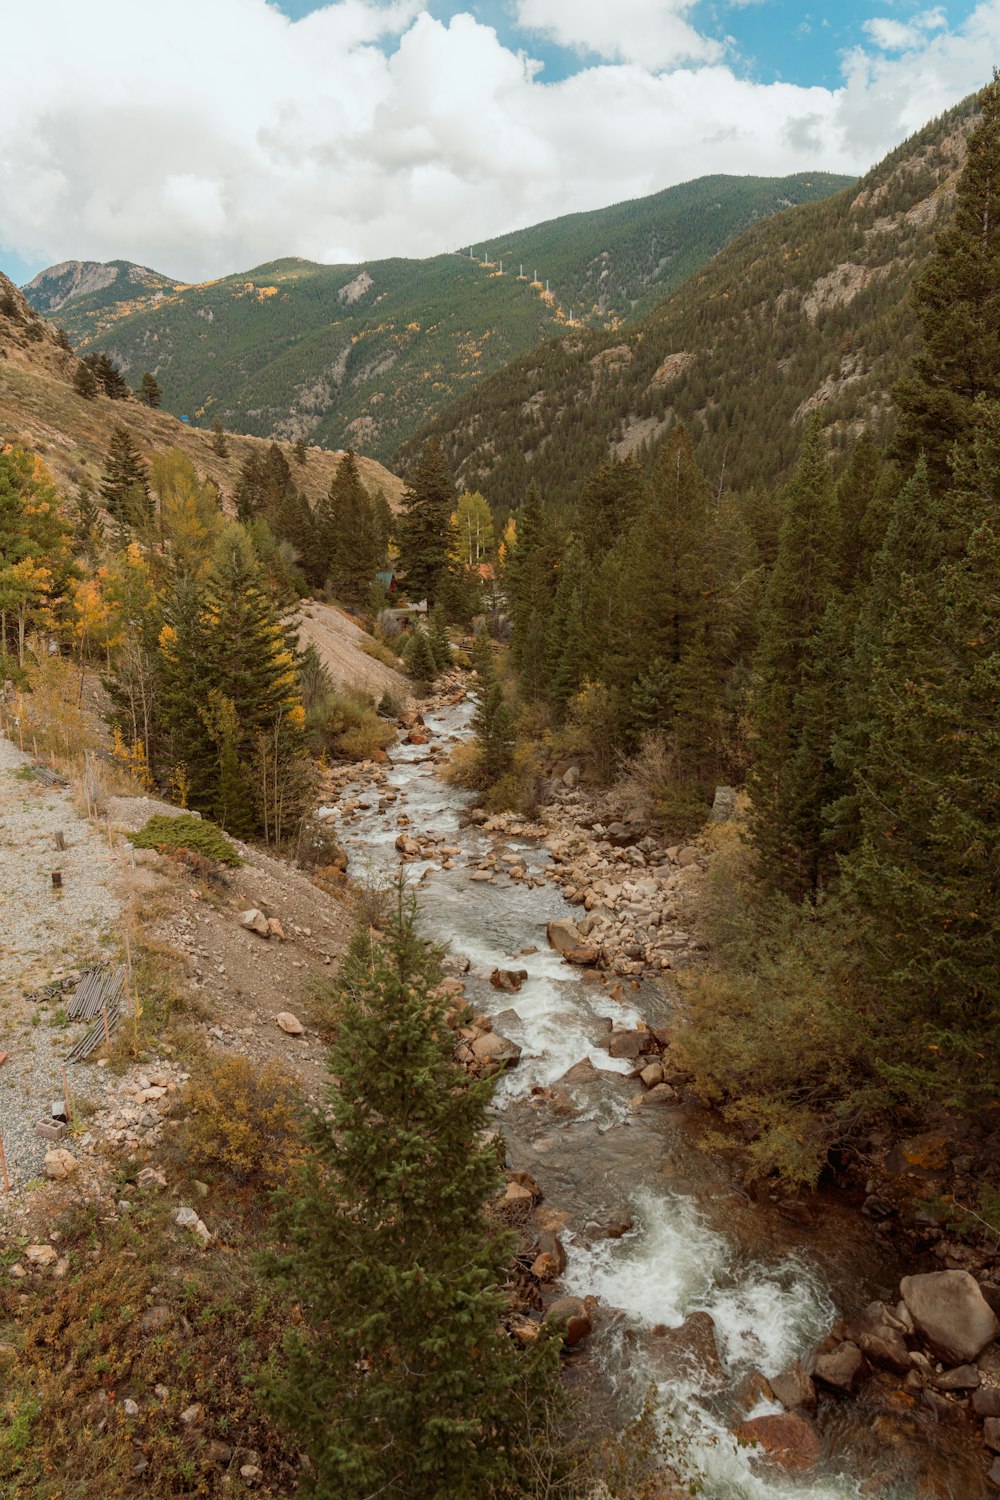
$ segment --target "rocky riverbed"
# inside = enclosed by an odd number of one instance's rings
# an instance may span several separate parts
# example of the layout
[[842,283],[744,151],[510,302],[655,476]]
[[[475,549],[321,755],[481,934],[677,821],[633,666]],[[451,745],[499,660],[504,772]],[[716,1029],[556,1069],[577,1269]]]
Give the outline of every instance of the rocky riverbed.
[[498,1074],[497,1110],[508,1148],[509,1180],[502,1209],[519,1228],[518,1279],[510,1300],[513,1331],[527,1342],[547,1317],[563,1325],[569,1376],[607,1420],[635,1410],[651,1389],[673,1435],[663,1491],[697,1478],[708,1496],[834,1500],[870,1494],[889,1500],[976,1500],[1000,1481],[991,1445],[1000,1438],[992,1410],[1000,1387],[996,1320],[975,1276],[900,1264],[857,1210],[831,1195],[810,1205],[751,1202],[701,1143],[709,1120],[671,1048],[672,973],[704,961],[693,900],[706,856],[699,844],[667,846],[637,817],[627,818],[580,786],[576,767],[565,767],[535,819],[485,815],[437,774],[452,746],[467,733],[468,709],[456,691],[430,706],[387,763],[344,769],[332,777],[324,814],[348,853],[348,874],[365,882],[388,880],[400,862],[417,888],[429,930],[450,945],[444,993],[450,1002],[458,1061],[472,1072]]

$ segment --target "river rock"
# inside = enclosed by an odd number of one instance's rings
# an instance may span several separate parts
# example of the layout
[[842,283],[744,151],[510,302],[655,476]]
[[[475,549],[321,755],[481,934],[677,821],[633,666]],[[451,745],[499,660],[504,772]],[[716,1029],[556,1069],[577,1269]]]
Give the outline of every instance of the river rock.
[[980,1384],[980,1377],[978,1369],[974,1365],[967,1364],[932,1375],[930,1383],[939,1391],[952,1392],[961,1392],[975,1390]]
[[494,1062],[505,1068],[516,1068],[521,1056],[521,1048],[516,1044],[495,1031],[492,1031],[476,1038],[471,1044],[472,1053],[479,1062]]
[[843,1394],[852,1394],[858,1387],[863,1379],[865,1371],[865,1359],[859,1347],[851,1341],[844,1341],[830,1352],[818,1356],[815,1365],[815,1377],[824,1385]]
[[847,1332],[848,1338],[860,1348],[872,1364],[891,1370],[898,1374],[905,1375],[911,1367],[910,1355],[905,1342],[903,1326],[892,1311],[884,1302],[877,1301],[868,1305],[862,1314],[849,1325]]
[[754,1417],[739,1425],[733,1432],[739,1441],[757,1446],[770,1462],[789,1472],[801,1472],[811,1469],[819,1459],[821,1452],[821,1442],[818,1434],[809,1421],[798,1414],[790,1413]]
[[584,946],[583,936],[575,923],[567,919],[556,919],[547,923],[546,934],[549,946],[561,953],[576,949]]
[[524,981],[528,978],[528,970],[522,969],[516,971],[497,968],[490,973],[490,983],[494,988],[507,992],[516,992],[520,990]]
[[585,1303],[582,1299],[570,1295],[556,1299],[545,1312],[544,1322],[562,1328],[564,1344],[570,1347],[576,1345],[589,1335],[592,1330],[592,1321]]
[[987,1447],[996,1452],[1000,1452],[1000,1419],[994,1418],[987,1418],[984,1423],[983,1437]]
[[800,1361],[796,1360],[788,1369],[772,1379],[770,1383],[774,1396],[788,1410],[799,1408],[814,1410],[817,1404],[817,1396],[813,1380],[803,1367]]
[[[602,1070],[598,1070],[589,1058],[585,1058],[570,1067],[558,1081],[561,1084],[579,1084],[593,1082],[599,1075]],[[603,1070],[606,1076],[607,1070]]]
[[670,1377],[679,1370],[688,1371],[697,1378],[700,1391],[720,1388],[724,1384],[725,1376],[717,1345],[714,1321],[706,1311],[693,1312],[678,1328],[669,1328],[659,1325],[652,1330],[658,1364]]
[[562,956],[565,961],[581,967],[592,967],[597,964],[600,957],[600,950],[592,945],[583,944],[579,946],[562,950]]
[[960,1269],[903,1277],[900,1286],[901,1294],[916,1327],[938,1354],[949,1363],[960,1364],[975,1360],[985,1347],[1000,1334],[1000,1324],[984,1298],[973,1276]]
[[608,1041],[608,1051],[611,1058],[618,1059],[636,1059],[642,1055],[649,1043],[649,1034],[629,1031],[613,1031],[610,1035]]

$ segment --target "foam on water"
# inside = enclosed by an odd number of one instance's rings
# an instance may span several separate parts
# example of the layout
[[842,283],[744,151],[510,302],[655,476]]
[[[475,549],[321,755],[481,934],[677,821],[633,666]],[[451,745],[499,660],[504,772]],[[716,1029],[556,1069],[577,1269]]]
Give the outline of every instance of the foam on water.
[[[737,1265],[727,1241],[707,1224],[695,1204],[686,1197],[644,1193],[635,1201],[636,1228],[622,1239],[602,1241],[591,1247],[570,1244],[564,1284],[573,1295],[597,1295],[602,1302],[625,1313],[634,1325],[678,1327],[692,1312],[705,1311],[713,1318],[723,1360],[732,1376],[751,1368],[774,1375],[813,1345],[829,1325],[834,1310],[825,1292],[805,1266],[788,1257],[770,1268],[756,1263]],[[620,1344],[614,1360],[639,1391],[651,1382],[657,1386],[663,1428],[674,1435],[690,1477],[701,1479],[705,1500],[849,1500],[859,1494],[856,1481],[835,1474],[789,1478],[756,1472],[749,1449],[740,1448],[727,1428],[694,1395],[696,1383],[688,1373],[666,1382],[649,1367],[637,1367],[635,1348]],[[781,1410],[764,1402],[753,1414]]]

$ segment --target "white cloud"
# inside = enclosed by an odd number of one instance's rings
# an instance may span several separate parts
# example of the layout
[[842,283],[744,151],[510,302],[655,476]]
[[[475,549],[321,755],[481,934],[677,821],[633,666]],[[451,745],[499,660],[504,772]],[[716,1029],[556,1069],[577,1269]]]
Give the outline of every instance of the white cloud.
[[[919,125],[985,81],[988,61],[1000,53],[1000,0],[985,0],[958,31],[927,21],[902,52],[856,50],[847,57],[838,90],[757,84],[705,53],[668,72],[641,29],[655,13],[686,24],[686,6],[623,0],[608,10],[628,20],[620,57],[547,85],[530,56],[504,48],[493,30],[464,13],[445,24],[420,10],[418,0],[341,0],[293,24],[265,0],[163,0],[154,12],[129,0],[37,0],[4,7],[4,54],[17,59],[0,90],[0,244],[39,264],[70,258],[130,258],[190,280],[247,268],[280,254],[346,262],[386,255],[425,255],[474,240],[478,244],[511,227],[640,195],[710,172],[779,173],[818,168],[859,172]],[[570,25],[568,6],[536,0],[538,16]],[[579,24],[579,44],[594,50],[604,34]],[[577,0],[587,27],[601,27],[590,0]]]
[[873,43],[882,51],[901,51],[919,47],[926,37],[927,33],[940,30],[946,26],[947,20],[943,7],[939,6],[931,10],[918,14],[905,23],[891,18],[873,18],[865,22],[863,29]]
[[612,4],[605,0],[516,0],[515,12],[518,23],[527,30],[540,33],[564,47],[592,53],[606,60],[638,63],[655,70],[690,61],[717,61],[723,51],[719,43],[697,32],[685,17],[694,9],[698,0],[617,0]]

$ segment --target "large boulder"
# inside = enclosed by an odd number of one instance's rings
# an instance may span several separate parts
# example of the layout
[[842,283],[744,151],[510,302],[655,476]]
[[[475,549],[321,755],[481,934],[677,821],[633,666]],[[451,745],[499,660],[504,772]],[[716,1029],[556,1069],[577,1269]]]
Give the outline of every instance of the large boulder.
[[821,1443],[818,1433],[807,1419],[793,1412],[752,1418],[739,1425],[733,1433],[740,1442],[757,1446],[771,1463],[789,1472],[801,1472],[813,1468],[821,1455]]
[[948,1363],[959,1364],[975,1361],[986,1345],[1000,1334],[1000,1324],[983,1296],[976,1280],[967,1271],[948,1270],[905,1277],[901,1281],[901,1294],[915,1326],[940,1357]]
[[493,1062],[505,1068],[516,1067],[521,1057],[521,1049],[516,1043],[493,1031],[474,1038],[471,1044],[472,1053],[479,1062]]
[[583,936],[575,923],[567,919],[555,919],[547,923],[546,935],[550,947],[561,953],[567,952],[585,946]]

